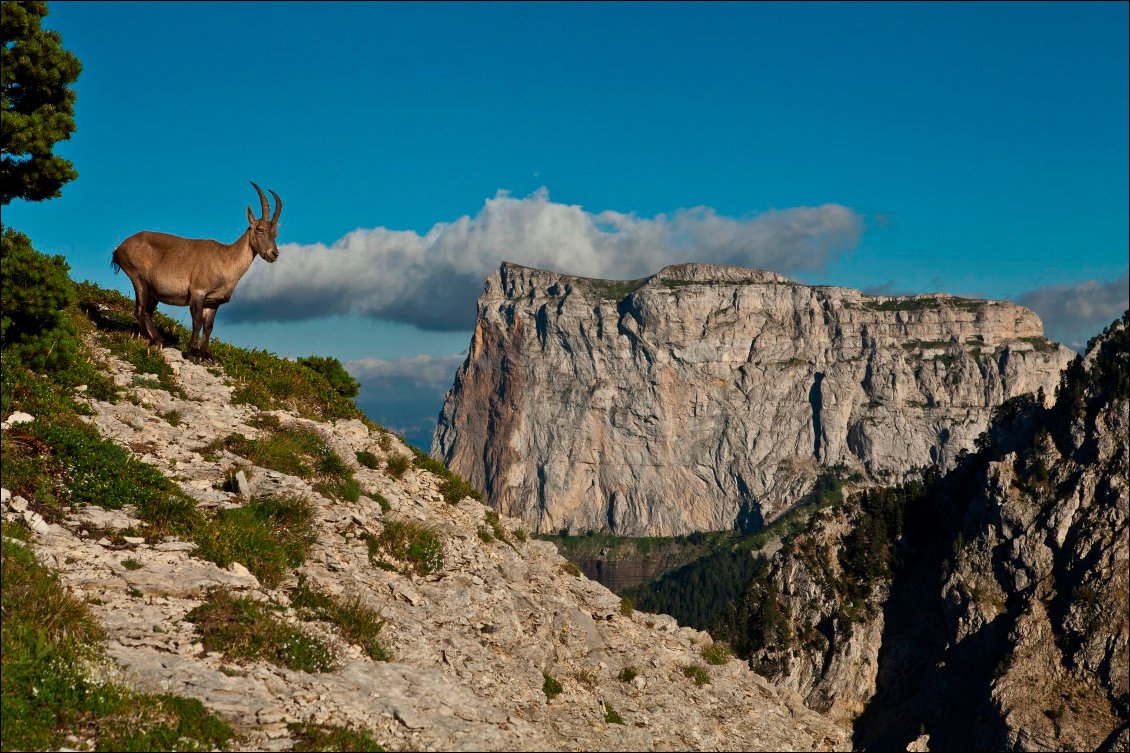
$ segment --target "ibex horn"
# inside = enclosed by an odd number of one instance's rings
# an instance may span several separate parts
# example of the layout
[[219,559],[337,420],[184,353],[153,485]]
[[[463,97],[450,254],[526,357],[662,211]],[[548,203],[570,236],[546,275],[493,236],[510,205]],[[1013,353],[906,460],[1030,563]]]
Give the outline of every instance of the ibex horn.
[[260,188],[253,182],[250,183],[255,189],[260,197],[262,210],[262,220],[266,220],[270,212],[268,200],[266,196]]
[[274,198],[276,203],[276,207],[273,215],[271,220],[272,224],[276,224],[281,213],[282,202],[278,195],[273,191],[273,190],[269,190],[269,192]]

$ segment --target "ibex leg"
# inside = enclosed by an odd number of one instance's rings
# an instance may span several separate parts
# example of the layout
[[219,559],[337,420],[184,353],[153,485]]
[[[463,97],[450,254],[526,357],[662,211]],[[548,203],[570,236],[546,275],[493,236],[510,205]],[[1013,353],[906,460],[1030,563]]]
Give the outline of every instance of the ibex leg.
[[212,360],[209,347],[210,343],[210,338],[215,318],[217,312],[217,308],[203,308],[203,342],[201,350],[202,356],[207,359]]
[[163,347],[164,343],[152,320],[152,316],[157,304],[157,298],[142,284],[134,281],[135,295],[135,317],[139,324],[140,334],[153,344]]
[[190,298],[189,305],[192,321],[192,335],[186,353],[188,355],[199,355],[200,351],[198,343],[198,338],[203,322],[203,298],[194,296]]
[[148,297],[145,305],[144,316],[145,320],[143,326],[148,338],[151,343],[160,347],[164,347],[165,343],[156,326],[153,317],[158,302],[155,296],[152,295]]

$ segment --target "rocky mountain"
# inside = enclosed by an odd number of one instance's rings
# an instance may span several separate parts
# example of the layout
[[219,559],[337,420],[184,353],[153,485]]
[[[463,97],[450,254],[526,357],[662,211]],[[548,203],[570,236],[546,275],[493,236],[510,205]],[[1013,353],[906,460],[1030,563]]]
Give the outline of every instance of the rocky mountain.
[[1043,338],[1041,321],[1031,311],[1006,302],[964,299],[940,294],[908,297],[869,296],[852,289],[801,285],[771,272],[698,264],[671,266],[646,279],[624,282],[587,279],[505,263],[486,283],[468,356],[448,394],[434,435],[433,454],[484,492],[491,506],[539,532],[603,530],[622,535],[673,535],[699,530],[752,529],[781,515],[809,492],[823,467],[872,482],[896,482],[917,466],[951,467],[987,425],[993,407],[1014,396],[1043,389],[1049,396],[1072,352]]
[[[291,410],[261,410],[246,400],[247,387],[217,368],[186,361],[176,349],[140,354],[158,373],[145,373],[96,344],[93,358],[106,365],[122,399],[98,397],[83,384],[75,397],[100,435],[125,449],[119,470],[143,469],[148,479],[171,478],[164,503],[135,499],[137,490],[114,486],[117,472],[85,464],[93,440],[75,428],[36,429],[46,417],[14,412],[4,417],[5,462],[32,462],[54,442],[78,436],[54,481],[101,503],[61,504],[65,497],[3,492],[4,519],[29,528],[27,544],[5,535],[5,547],[28,547],[97,618],[107,661],[81,667],[85,688],[112,681],[200,700],[241,735],[236,745],[249,750],[286,750],[296,744],[294,724],[319,723],[366,730],[388,750],[647,750],[656,749],[845,750],[848,737],[789,691],[779,692],[739,660],[705,665],[710,635],[677,625],[671,617],[634,612],[612,593],[582,576],[549,544],[527,536],[520,521],[496,516],[383,430],[353,418],[314,422]],[[249,538],[291,532],[299,536],[293,570],[272,571],[223,547],[253,545]],[[152,533],[168,523],[172,502],[182,494],[191,500],[186,514],[206,516],[192,536]],[[211,618],[227,631],[259,618],[264,626],[252,638],[208,637],[203,628]],[[244,641],[266,640],[270,631],[290,631],[274,656],[249,658]],[[78,724],[69,744],[75,748],[99,743]],[[367,630],[352,630],[343,615],[370,615]],[[300,649],[315,660],[311,668],[290,667]],[[9,656],[5,656],[5,737],[8,733]],[[10,576],[5,564],[5,628],[8,633]],[[212,616],[217,605],[239,613],[227,622]],[[332,472],[348,482],[336,488],[317,480]],[[298,525],[303,508],[310,512],[309,530]],[[260,544],[256,558],[273,556]]]
[[902,749],[917,739],[917,749],[946,750],[1129,750],[1128,595],[1130,588],[1130,449],[1130,312],[1091,343],[1087,356],[1065,370],[1052,408],[1026,396],[1003,403],[976,449],[943,477],[934,474],[897,488],[870,491],[823,512],[787,544],[728,617],[728,636],[759,672],[804,695],[808,704],[854,726],[857,749]]

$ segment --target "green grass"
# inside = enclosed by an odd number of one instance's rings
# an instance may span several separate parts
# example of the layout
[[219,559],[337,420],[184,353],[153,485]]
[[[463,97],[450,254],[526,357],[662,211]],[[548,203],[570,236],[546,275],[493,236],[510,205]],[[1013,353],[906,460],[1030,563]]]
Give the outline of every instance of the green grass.
[[396,479],[400,479],[412,464],[411,459],[406,456],[397,454],[388,457],[386,461],[386,470],[390,476]]
[[245,458],[259,466],[312,481],[316,491],[332,498],[354,502],[358,501],[361,491],[352,470],[315,430],[304,426],[281,426],[274,416],[260,419],[261,436],[254,440],[237,433],[199,448],[195,451],[205,455],[221,448]]
[[706,667],[700,664],[688,664],[682,666],[683,675],[694,680],[696,686],[700,687],[710,682],[710,674]]
[[336,660],[330,647],[305,632],[282,621],[275,616],[277,608],[249,598],[234,596],[226,590],[217,590],[210,594],[208,601],[188,613],[184,619],[194,624],[206,650],[222,652],[226,660],[238,663],[254,661],[265,661],[290,669],[314,673],[334,670]]
[[74,405],[57,395],[51,397],[52,385],[42,382],[31,388],[26,382],[30,375],[17,368],[5,374],[6,388],[11,374],[12,404],[36,416],[36,421],[7,430],[0,440],[4,461],[0,468],[0,482],[14,493],[35,501],[35,509],[50,521],[61,519],[63,507],[91,504],[117,510],[127,504],[135,506],[137,515],[146,523],[145,536],[188,535],[200,525],[203,519],[192,500],[153,466],[136,459],[129,451],[102,438],[94,427],[81,422]]
[[362,536],[368,544],[370,560],[378,561],[382,553],[405,563],[409,569],[419,575],[425,575],[441,571],[445,565],[444,547],[437,532],[430,528],[414,521],[390,519],[382,521],[383,527],[381,532],[377,537],[367,533]]
[[1024,337],[1019,339],[1033,346],[1035,352],[1053,352],[1057,350],[1059,346],[1055,343],[1043,337]]
[[711,665],[723,665],[729,662],[733,657],[733,653],[727,644],[721,641],[716,641],[711,645],[704,648],[701,653],[705,661]]
[[638,669],[633,666],[623,667],[617,678],[623,682],[630,683],[638,676]]
[[379,461],[376,455],[366,449],[355,453],[356,459],[359,465],[369,469],[375,470],[379,468]]
[[289,734],[294,742],[291,751],[301,752],[324,751],[337,751],[346,752],[353,751],[366,753],[386,750],[374,740],[368,732],[329,724],[301,724],[293,723],[287,725]]
[[[328,359],[307,359],[307,364],[282,358],[267,351],[234,347],[214,338],[211,342],[211,354],[237,386],[232,396],[234,402],[250,404],[265,410],[290,409],[305,417],[318,420],[331,420],[341,418],[358,418],[368,423],[363,414],[342,390],[340,381],[327,378],[342,370]],[[170,383],[170,378],[156,359],[163,360],[158,350],[150,347],[137,337],[138,328],[132,313],[133,301],[117,292],[88,283],[77,284],[78,298],[77,310],[82,311],[86,331],[95,330],[101,343],[133,364],[143,373],[156,373],[163,387]],[[174,319],[157,311],[153,320],[169,346],[186,349],[191,332]],[[175,308],[177,315],[183,317],[187,309]]]
[[634,599],[627,597],[621,597],[620,606],[619,610],[622,616],[627,617],[631,617],[635,609],[635,604]]
[[875,311],[918,311],[941,308],[945,306],[968,311],[977,311],[985,302],[977,299],[967,299],[950,296],[935,297],[931,296],[924,297],[905,297],[879,302],[865,299],[862,305],[866,308]]
[[604,702],[605,714],[604,719],[606,723],[623,725],[625,722],[623,718],[610,703]]
[[446,502],[450,504],[455,504],[467,497],[481,501],[481,493],[476,490],[464,479],[446,468],[442,462],[429,456],[415,448],[411,448],[414,454],[414,464],[418,467],[428,471],[442,479],[440,490]]
[[312,528],[314,508],[307,499],[296,497],[262,497],[254,499],[243,507],[220,511],[210,523],[199,532],[196,538],[198,544],[197,555],[222,567],[227,567],[233,562],[240,562],[268,588],[277,586],[291,569],[299,567],[305,560],[306,552],[317,540]]
[[311,587],[304,576],[300,575],[296,586],[291,593],[291,605],[306,619],[316,619],[330,622],[337,626],[346,640],[361,647],[370,658],[376,661],[392,661],[392,654],[380,643],[379,634],[385,623],[379,612],[363,605],[360,596],[344,599],[337,598]]
[[564,691],[561,683],[547,673],[543,672],[543,690],[548,700],[551,700]]
[[2,604],[2,730],[0,744],[3,750],[42,750],[63,747],[69,734],[97,739],[98,750],[144,751],[153,750],[212,750],[225,747],[232,736],[230,726],[208,713],[198,701],[169,695],[146,695],[102,679],[105,664],[96,645],[103,633],[85,604],[66,592],[55,575],[37,561],[29,548],[17,542],[28,536],[22,528],[4,524],[1,598]]
[[368,496],[370,496],[379,506],[383,514],[389,513],[391,509],[391,503],[380,493],[371,491]]

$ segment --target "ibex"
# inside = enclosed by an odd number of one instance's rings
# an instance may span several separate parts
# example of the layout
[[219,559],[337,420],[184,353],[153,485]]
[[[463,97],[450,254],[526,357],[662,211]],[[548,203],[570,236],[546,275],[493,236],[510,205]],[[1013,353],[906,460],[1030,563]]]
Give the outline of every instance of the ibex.
[[[262,217],[257,219],[248,205],[247,210],[249,227],[233,244],[224,244],[214,240],[188,239],[163,233],[144,231],[130,236],[114,251],[112,265],[116,271],[121,268],[132,281],[135,292],[135,314],[143,336],[155,345],[164,346],[163,341],[152,319],[157,303],[189,307],[192,318],[192,335],[186,354],[210,359],[209,341],[218,307],[229,301],[237,284],[250,267],[256,254],[273,264],[279,256],[276,240],[282,203],[275,191],[270,191],[276,202],[274,215],[268,220],[269,202],[262,190],[252,181],[261,201]],[[202,345],[198,345],[198,336],[203,328]]]

